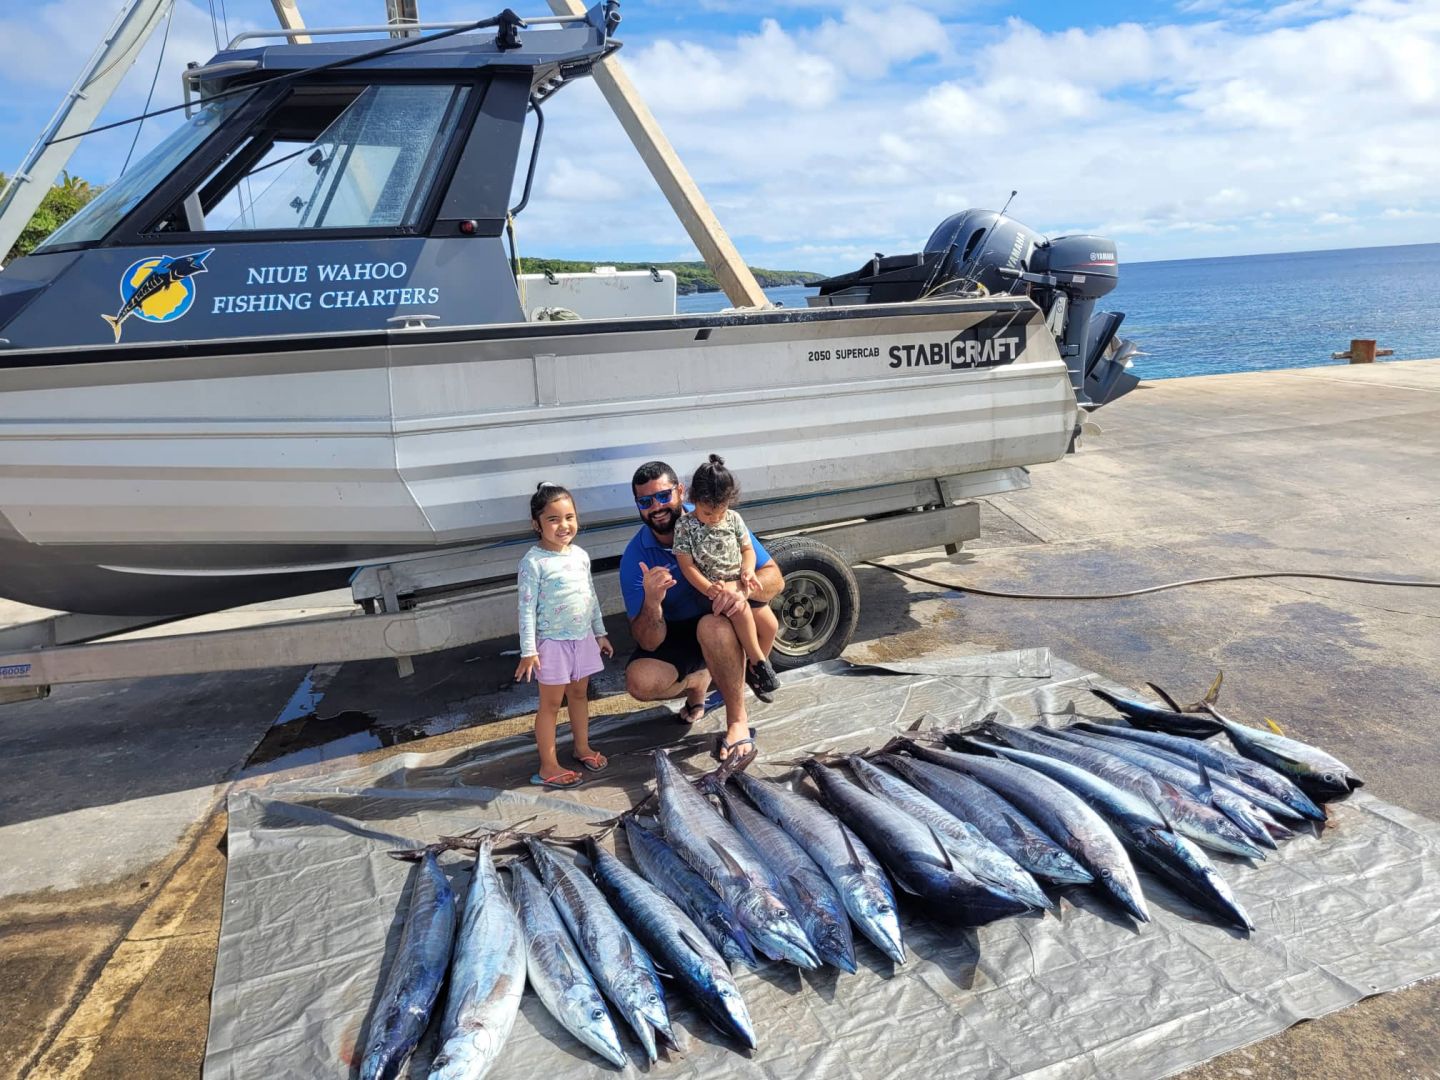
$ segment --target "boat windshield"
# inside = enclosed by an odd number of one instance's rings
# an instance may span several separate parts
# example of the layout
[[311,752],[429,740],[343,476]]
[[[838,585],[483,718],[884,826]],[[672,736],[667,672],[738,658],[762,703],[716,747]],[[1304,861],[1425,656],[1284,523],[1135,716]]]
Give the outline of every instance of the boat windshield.
[[136,164],[54,232],[35,251],[41,253],[62,246],[100,241],[141,200],[160,184],[250,98],[250,93],[239,93],[213,102],[203,107]]

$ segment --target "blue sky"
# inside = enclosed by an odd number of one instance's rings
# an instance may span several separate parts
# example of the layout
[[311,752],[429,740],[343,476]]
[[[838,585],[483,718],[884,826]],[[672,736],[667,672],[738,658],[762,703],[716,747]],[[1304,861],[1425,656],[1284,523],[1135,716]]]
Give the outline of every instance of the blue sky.
[[[1096,231],[1116,238],[1124,261],[1440,241],[1440,5],[1431,0],[1298,0],[1277,4],[1205,0],[1145,4],[1123,0],[1072,5],[970,0],[847,3],[843,0],[626,0],[621,57],[738,245],[754,264],[832,271],[849,269],[874,252],[915,251],[942,217],[970,206],[998,206],[1016,188],[1013,215],[1043,232]],[[588,85],[565,90],[552,104],[536,196],[520,222],[522,252],[560,257],[665,259],[693,257],[694,251],[598,93]],[[0,171],[14,169],[121,5],[120,0],[35,0],[22,15],[0,15]],[[215,51],[209,0],[179,0],[154,104],[178,101],[179,71]],[[134,134],[127,128],[79,149],[71,170],[100,183],[115,178]],[[366,22],[383,14],[384,0],[299,0],[311,25]],[[140,111],[160,57],[158,34],[113,101],[106,120]],[[231,32],[275,24],[269,0],[213,0]],[[475,0],[419,0],[426,19],[475,18]],[[141,151],[161,135],[166,125],[152,121],[141,134]]]

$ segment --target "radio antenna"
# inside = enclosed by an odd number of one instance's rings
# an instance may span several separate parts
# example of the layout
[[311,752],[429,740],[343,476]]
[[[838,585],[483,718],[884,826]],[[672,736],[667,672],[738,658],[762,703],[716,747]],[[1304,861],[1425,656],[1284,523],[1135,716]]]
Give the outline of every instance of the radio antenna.
[[972,250],[970,259],[962,269],[958,279],[963,283],[971,280],[971,274],[983,254],[985,245],[999,220],[1004,217],[1009,206],[1019,192],[1013,189],[994,221],[987,228]]

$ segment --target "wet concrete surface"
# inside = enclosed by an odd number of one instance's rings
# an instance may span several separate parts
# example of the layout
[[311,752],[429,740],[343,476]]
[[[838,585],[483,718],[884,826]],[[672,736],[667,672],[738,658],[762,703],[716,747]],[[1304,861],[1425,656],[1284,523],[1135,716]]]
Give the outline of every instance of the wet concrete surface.
[[[513,685],[513,642],[491,642],[418,660],[415,679],[399,681],[388,661],[322,671],[297,707],[300,669],[62,688],[50,700],[0,709],[8,741],[0,772],[0,1076],[198,1076],[203,1053],[224,867],[215,802],[232,779],[324,768],[357,752],[446,749],[529,729],[536,691]],[[1440,579],[1440,362],[1174,380],[1141,389],[1097,416],[1104,431],[1066,461],[1036,469],[1031,490],[994,498],[983,509],[984,536],[954,559],[928,551],[888,562],[941,581],[1029,592],[1120,591],[1193,576],[1280,568]],[[852,660],[900,659],[936,649],[1050,647],[1059,655],[1137,687],[1154,680],[1183,697],[1198,697],[1220,668],[1227,674],[1221,700],[1239,720],[1270,718],[1350,762],[1377,796],[1440,819],[1436,717],[1440,693],[1440,592],[1294,579],[1201,586],[1126,600],[1096,602],[999,600],[903,579],[879,568],[859,567],[863,609]],[[1194,1069],[1193,1077],[1440,1077],[1440,985],[1430,984],[1368,1001]],[[614,665],[597,682],[596,713],[633,708]],[[610,627],[623,656],[624,628]]]

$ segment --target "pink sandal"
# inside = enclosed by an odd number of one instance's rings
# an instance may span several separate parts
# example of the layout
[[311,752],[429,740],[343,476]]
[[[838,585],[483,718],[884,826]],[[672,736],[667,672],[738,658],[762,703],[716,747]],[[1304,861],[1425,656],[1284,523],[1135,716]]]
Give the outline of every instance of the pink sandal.
[[602,771],[608,766],[608,760],[600,752],[592,752],[591,754],[583,756],[578,756],[574,759],[582,764],[587,771],[597,773]]
[[549,778],[542,777],[538,772],[531,777],[530,784],[540,786],[552,789],[559,789],[572,788],[580,785],[584,779],[581,774],[573,770],[565,770]]

